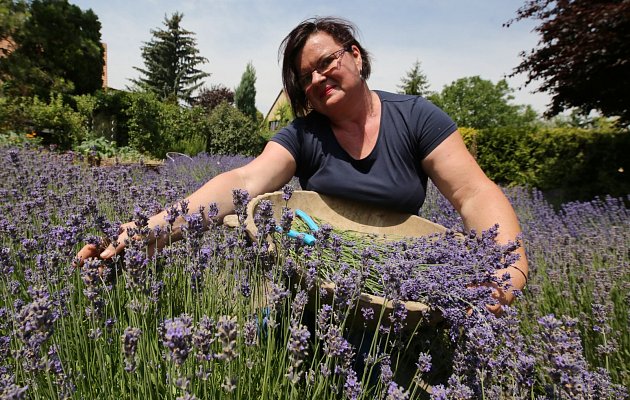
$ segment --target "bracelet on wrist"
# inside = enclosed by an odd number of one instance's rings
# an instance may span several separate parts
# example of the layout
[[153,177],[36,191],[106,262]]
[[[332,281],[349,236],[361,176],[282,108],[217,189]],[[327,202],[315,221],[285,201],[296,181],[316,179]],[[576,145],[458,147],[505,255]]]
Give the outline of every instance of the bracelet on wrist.
[[522,274],[525,279],[525,285],[527,285],[528,281],[528,276],[518,267],[514,265],[510,266],[510,267],[515,269]]

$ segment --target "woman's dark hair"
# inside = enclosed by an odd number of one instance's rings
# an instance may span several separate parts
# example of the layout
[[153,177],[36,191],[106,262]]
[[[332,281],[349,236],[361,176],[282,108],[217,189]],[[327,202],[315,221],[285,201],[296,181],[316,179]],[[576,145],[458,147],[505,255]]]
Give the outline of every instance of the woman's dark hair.
[[362,63],[361,76],[365,81],[370,77],[371,67],[369,53],[360,45],[356,38],[358,30],[351,22],[337,17],[315,17],[303,21],[294,28],[282,41],[279,50],[279,59],[282,58],[282,77],[283,85],[289,99],[294,115],[299,116],[304,116],[309,112],[308,102],[304,91],[299,82],[299,72],[296,66],[296,60],[305,43],[310,36],[318,32],[324,32],[328,34],[336,41],[348,47],[355,46],[359,49],[362,56]]

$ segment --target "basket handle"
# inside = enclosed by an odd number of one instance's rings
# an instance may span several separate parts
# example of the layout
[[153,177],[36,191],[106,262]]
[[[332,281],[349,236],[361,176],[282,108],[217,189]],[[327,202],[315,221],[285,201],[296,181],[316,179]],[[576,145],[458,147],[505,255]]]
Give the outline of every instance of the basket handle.
[[230,215],[226,215],[223,219],[223,224],[228,227],[233,228],[235,228],[239,226],[238,216],[235,214],[228,214]]

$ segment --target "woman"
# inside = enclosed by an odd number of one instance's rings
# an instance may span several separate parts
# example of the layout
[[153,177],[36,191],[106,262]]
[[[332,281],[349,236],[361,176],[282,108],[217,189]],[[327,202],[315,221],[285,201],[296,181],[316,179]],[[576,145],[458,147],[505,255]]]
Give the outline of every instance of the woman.
[[[190,211],[217,202],[220,219],[233,212],[232,189],[246,189],[252,197],[279,189],[297,175],[303,188],[326,194],[338,195],[416,214],[423,203],[428,177],[453,205],[462,217],[466,228],[481,232],[498,223],[500,228],[497,240],[501,242],[515,241],[520,230],[516,216],[509,202],[498,187],[488,179],[469,153],[454,123],[446,114],[421,97],[370,91],[366,81],[370,74],[370,56],[356,39],[354,25],[344,20],[333,18],[314,18],[301,23],[281,42],[283,83],[297,119],[273,137],[260,155],[247,165],[215,177],[187,198]],[[510,274],[513,288],[522,289],[526,283],[527,267],[524,251],[519,248],[520,259],[514,266],[498,271],[497,275]],[[87,245],[77,255],[82,259],[93,257],[109,258],[123,250],[127,235],[125,231],[119,237],[117,247],[110,246],[100,254],[95,246]],[[495,296],[501,304],[509,304],[514,296],[496,288]],[[166,212],[150,217],[149,226],[164,225]],[[181,220],[175,223],[174,237],[181,237]],[[166,236],[157,239],[158,248],[166,244]]]

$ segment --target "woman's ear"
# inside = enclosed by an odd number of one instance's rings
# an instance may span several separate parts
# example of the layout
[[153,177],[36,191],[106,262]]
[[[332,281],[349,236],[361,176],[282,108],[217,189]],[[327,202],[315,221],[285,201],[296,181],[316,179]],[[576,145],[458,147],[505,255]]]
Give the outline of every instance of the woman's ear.
[[362,56],[360,50],[356,45],[352,45],[350,49],[356,67],[359,72],[360,75],[362,71]]

